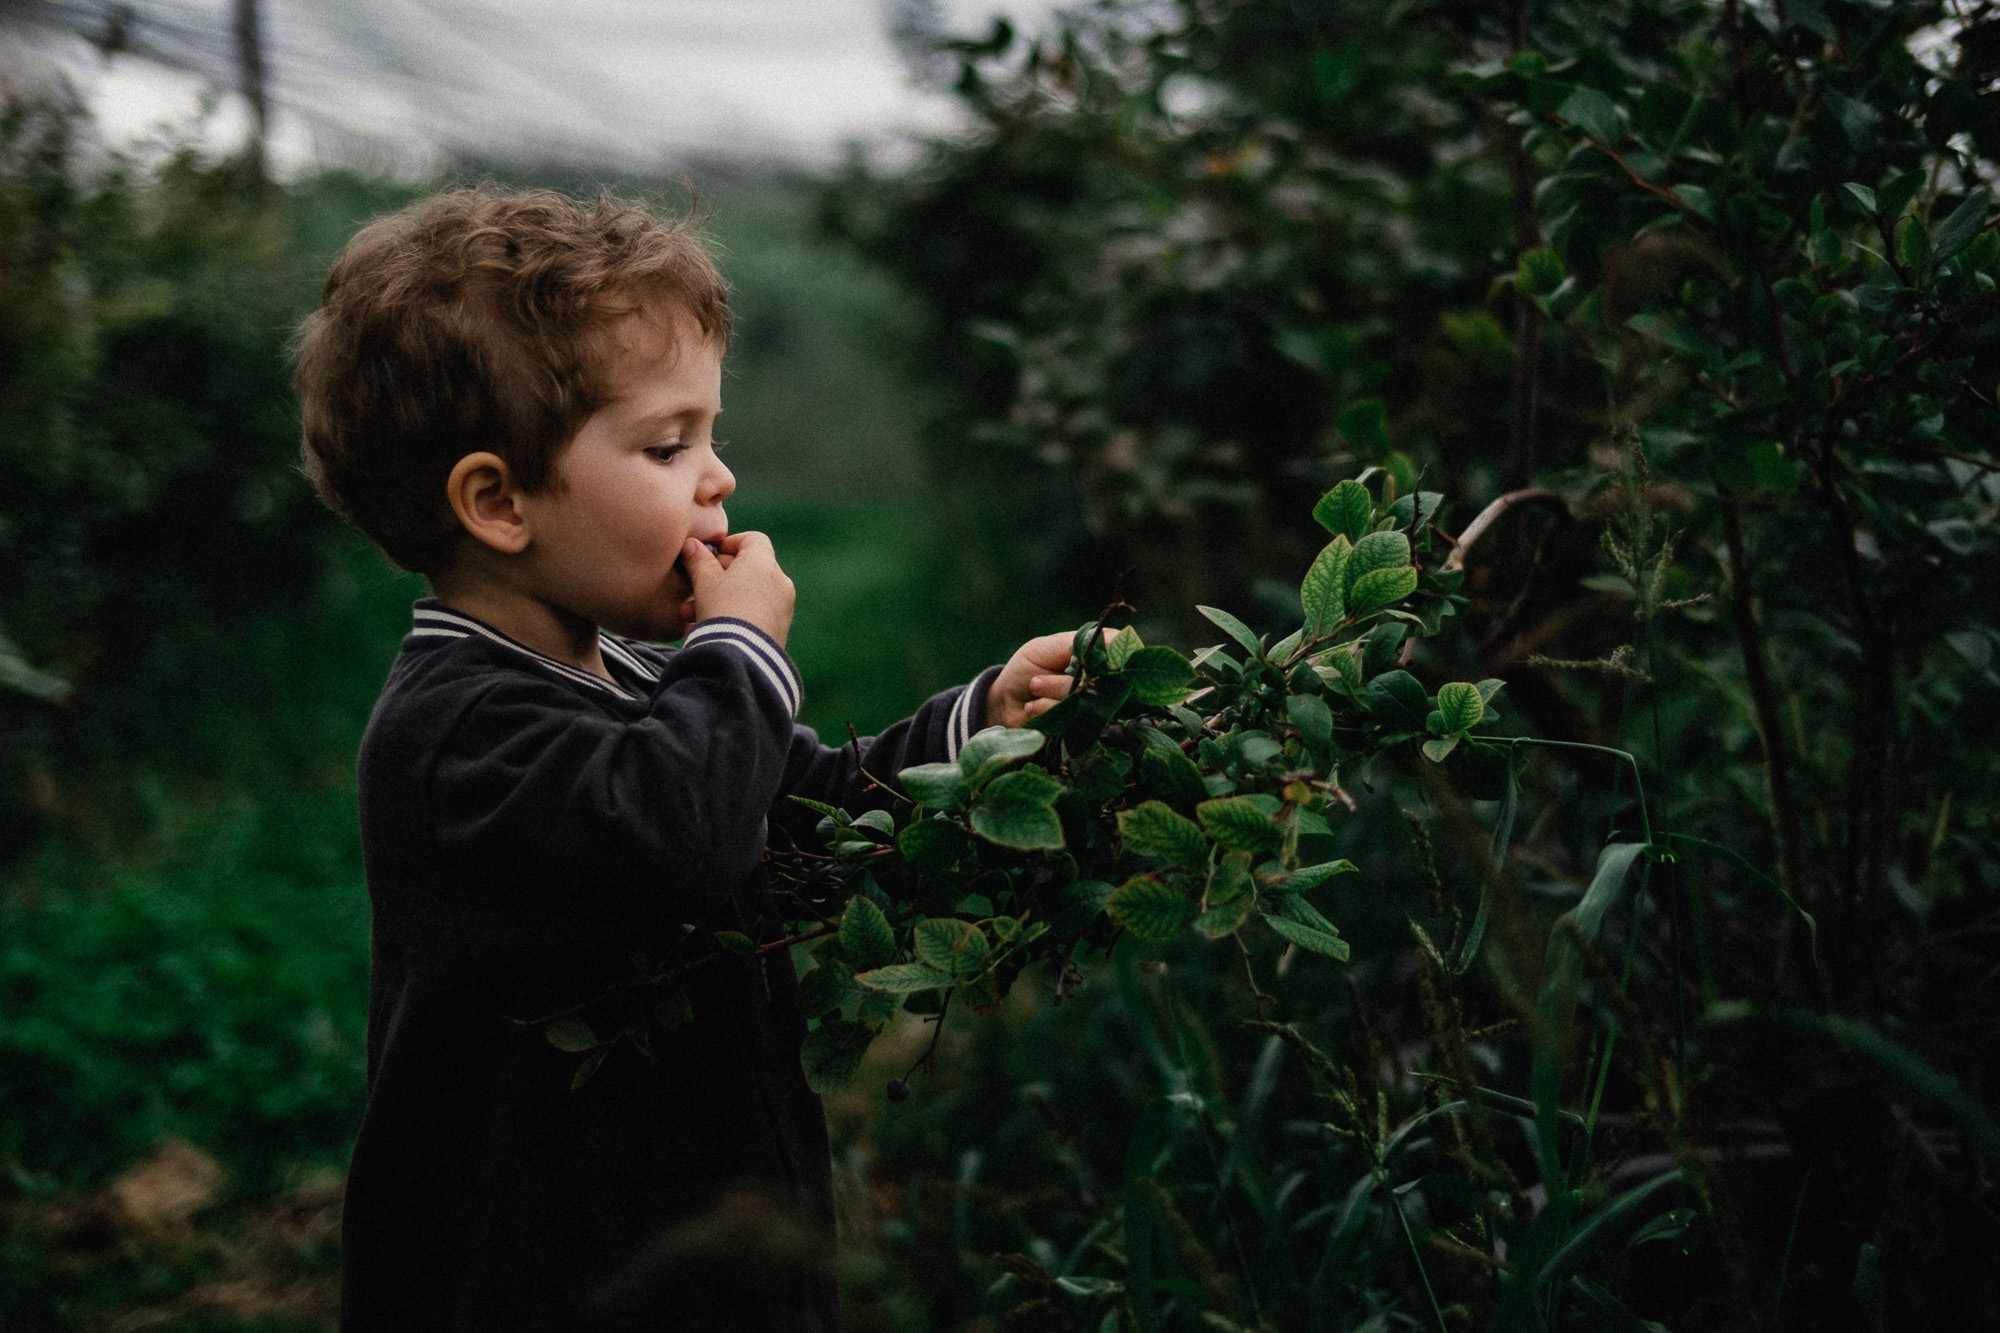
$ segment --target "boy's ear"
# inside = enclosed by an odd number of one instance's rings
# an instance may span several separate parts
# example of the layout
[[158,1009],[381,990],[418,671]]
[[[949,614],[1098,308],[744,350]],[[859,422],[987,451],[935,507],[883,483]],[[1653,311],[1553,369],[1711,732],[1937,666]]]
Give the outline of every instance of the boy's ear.
[[530,544],[531,530],[521,500],[522,494],[506,461],[494,453],[481,451],[464,456],[455,465],[446,484],[449,501],[463,528],[481,543],[503,554],[519,554]]

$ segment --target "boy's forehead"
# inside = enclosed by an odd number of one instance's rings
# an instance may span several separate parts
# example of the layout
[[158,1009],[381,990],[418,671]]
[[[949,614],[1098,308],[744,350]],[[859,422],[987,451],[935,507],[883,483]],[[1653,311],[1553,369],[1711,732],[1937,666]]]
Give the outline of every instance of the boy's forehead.
[[644,370],[671,369],[684,348],[709,341],[696,319],[680,305],[669,300],[656,298],[642,301],[604,327],[598,336],[600,351],[614,377]]

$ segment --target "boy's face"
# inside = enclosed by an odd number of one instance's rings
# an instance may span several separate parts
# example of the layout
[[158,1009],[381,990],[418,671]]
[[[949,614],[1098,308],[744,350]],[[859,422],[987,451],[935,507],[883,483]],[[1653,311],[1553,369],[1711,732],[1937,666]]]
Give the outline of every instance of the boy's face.
[[606,333],[612,353],[604,384],[610,400],[589,417],[556,461],[556,484],[524,500],[534,533],[530,551],[536,594],[557,609],[615,633],[642,641],[681,638],[693,613],[692,589],[680,564],[684,540],[719,541],[729,530],[723,503],[734,491],[734,477],[717,456],[712,432],[720,410],[721,352],[688,314],[656,311],[625,318]]

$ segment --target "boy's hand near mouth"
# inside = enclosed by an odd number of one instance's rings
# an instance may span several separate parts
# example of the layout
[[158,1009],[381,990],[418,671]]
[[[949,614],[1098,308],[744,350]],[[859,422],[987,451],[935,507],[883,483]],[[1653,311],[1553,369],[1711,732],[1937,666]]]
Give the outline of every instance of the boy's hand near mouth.
[[689,629],[698,621],[716,617],[727,617],[747,622],[764,632],[781,645],[785,644],[794,613],[795,585],[778,564],[772,544],[765,534],[753,531],[731,534],[720,539],[713,551],[707,543],[691,537],[684,542],[681,566],[691,591],[682,605],[682,620]]

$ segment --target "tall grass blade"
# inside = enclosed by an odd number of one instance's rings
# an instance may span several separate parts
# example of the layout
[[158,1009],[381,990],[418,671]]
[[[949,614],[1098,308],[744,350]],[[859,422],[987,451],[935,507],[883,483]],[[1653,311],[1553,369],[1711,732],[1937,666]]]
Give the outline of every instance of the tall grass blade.
[[1833,1039],[1869,1061],[1907,1091],[1932,1104],[1958,1121],[1987,1160],[2000,1160],[2000,1124],[1948,1074],[1931,1067],[1921,1057],[1857,1020],[1799,1009],[1756,1005],[1741,1001],[1711,1005],[1705,1020],[1713,1025],[1758,1019]]
[[1608,1333],[1671,1333],[1664,1325],[1644,1319],[1633,1312],[1608,1291],[1580,1275],[1573,1275],[1570,1280],[1570,1288],[1584,1298],[1587,1304],[1595,1309],[1601,1321],[1591,1325]]
[[1154,1099],[1146,1107],[1127,1147],[1123,1185],[1125,1237],[1129,1300],[1141,1333],[1151,1333],[1160,1327],[1159,1312],[1153,1301],[1158,1282],[1155,1260],[1169,1245],[1162,1217],[1147,1185],[1169,1156],[1183,1112],[1184,1100],[1169,1094]]
[[1541,1020],[1533,1060],[1532,1075],[1537,1111],[1537,1146],[1550,1195],[1565,1187],[1567,1178],[1562,1171],[1557,1139],[1562,1068],[1583,971],[1583,960],[1563,923],[1571,923],[1584,940],[1596,940],[1605,917],[1623,894],[1631,869],[1645,849],[1644,843],[1613,843],[1603,848],[1594,876],[1581,901],[1555,923],[1550,936],[1547,977],[1541,999]]
[[[1519,799],[1519,768],[1517,762],[1518,749],[1510,748],[1507,760],[1507,775],[1489,851],[1494,874],[1502,873],[1518,811]],[[1491,906],[1490,881],[1483,878],[1479,904],[1473,924],[1451,969],[1455,975],[1462,975],[1469,969],[1479,950],[1489,923]]]
[[1677,833],[1667,833],[1660,835],[1663,841],[1675,847],[1701,853],[1744,873],[1756,883],[1780,897],[1805,923],[1808,930],[1809,942],[1814,958],[1818,960],[1816,918],[1808,912],[1772,877],[1731,849],[1692,835]]
[[1679,1172],[1675,1171],[1663,1174],[1618,1196],[1592,1214],[1550,1258],[1542,1270],[1541,1281],[1545,1284],[1559,1283],[1601,1247],[1618,1239],[1638,1225],[1640,1211],[1655,1194],[1680,1180]]
[[1379,1176],[1372,1171],[1357,1180],[1350,1189],[1336,1215],[1310,1289],[1309,1300],[1311,1333],[1329,1333],[1336,1310],[1336,1299],[1345,1284],[1350,1258],[1367,1223],[1370,1203],[1375,1190],[1381,1182]]

